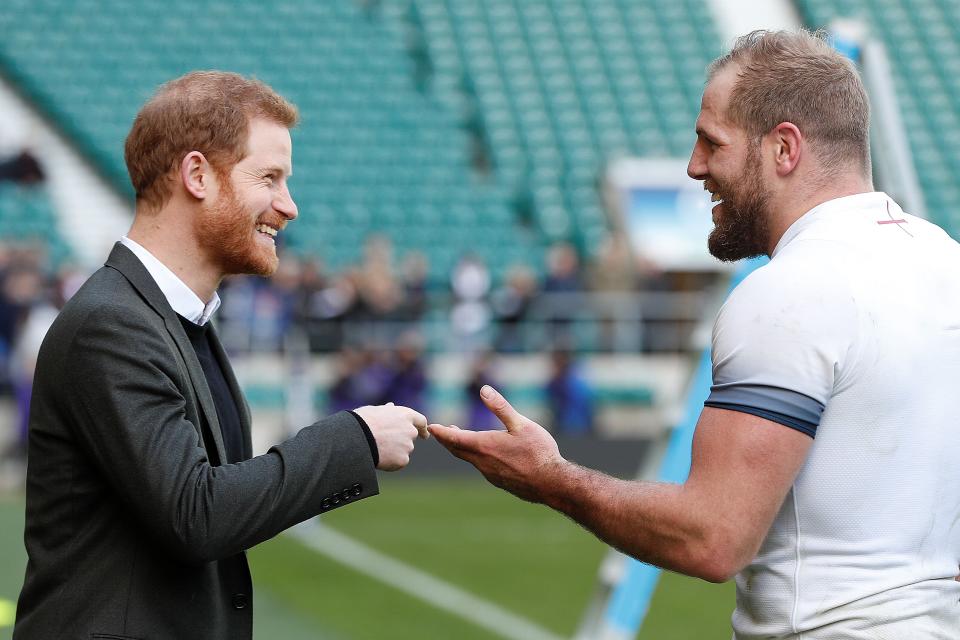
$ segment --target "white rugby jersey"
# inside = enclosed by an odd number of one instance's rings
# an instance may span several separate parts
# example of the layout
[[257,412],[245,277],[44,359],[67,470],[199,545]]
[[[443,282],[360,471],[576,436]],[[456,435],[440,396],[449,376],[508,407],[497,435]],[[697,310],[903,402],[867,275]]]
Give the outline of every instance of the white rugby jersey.
[[960,246],[937,226],[905,213],[884,193],[868,193],[832,200],[811,210],[787,229],[768,263],[738,285],[718,315],[713,337],[713,387],[706,405],[753,413],[815,437],[811,450],[754,562],[737,575],[737,606],[732,622],[737,640],[769,639],[824,640],[957,640],[960,631],[960,517]]

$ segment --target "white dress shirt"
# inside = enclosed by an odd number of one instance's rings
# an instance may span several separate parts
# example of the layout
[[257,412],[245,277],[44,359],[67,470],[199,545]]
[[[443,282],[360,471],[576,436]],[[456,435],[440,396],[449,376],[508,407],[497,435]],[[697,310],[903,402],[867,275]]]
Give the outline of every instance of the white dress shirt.
[[205,303],[171,270],[146,249],[136,242],[125,236],[119,241],[135,254],[150,274],[174,311],[195,324],[203,326],[210,319],[221,303],[219,296],[215,291],[211,300]]

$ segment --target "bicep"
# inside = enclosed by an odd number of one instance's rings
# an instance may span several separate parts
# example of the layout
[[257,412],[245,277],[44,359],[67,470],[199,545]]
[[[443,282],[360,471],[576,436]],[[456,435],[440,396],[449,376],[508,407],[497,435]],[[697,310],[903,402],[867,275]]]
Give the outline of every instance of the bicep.
[[759,548],[806,458],[814,439],[797,430],[752,414],[706,406],[700,417],[694,437],[690,472],[685,488],[713,521],[712,525],[726,537],[725,543],[734,548],[739,564],[750,561]]

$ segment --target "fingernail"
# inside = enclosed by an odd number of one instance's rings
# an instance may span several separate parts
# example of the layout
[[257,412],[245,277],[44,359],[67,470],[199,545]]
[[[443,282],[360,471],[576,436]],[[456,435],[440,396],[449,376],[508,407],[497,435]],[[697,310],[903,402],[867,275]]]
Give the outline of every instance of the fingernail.
[[480,393],[483,398],[488,399],[492,399],[494,396],[494,391],[492,387],[488,385],[484,385],[481,389]]

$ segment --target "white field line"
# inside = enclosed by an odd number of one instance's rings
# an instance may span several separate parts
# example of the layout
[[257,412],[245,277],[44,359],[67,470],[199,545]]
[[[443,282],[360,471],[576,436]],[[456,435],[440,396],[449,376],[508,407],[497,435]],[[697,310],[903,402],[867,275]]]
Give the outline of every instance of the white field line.
[[511,640],[564,640],[560,637],[528,620],[442,580],[355,541],[313,519],[304,522],[287,531],[311,549],[372,578],[393,587],[434,607],[446,611]]

